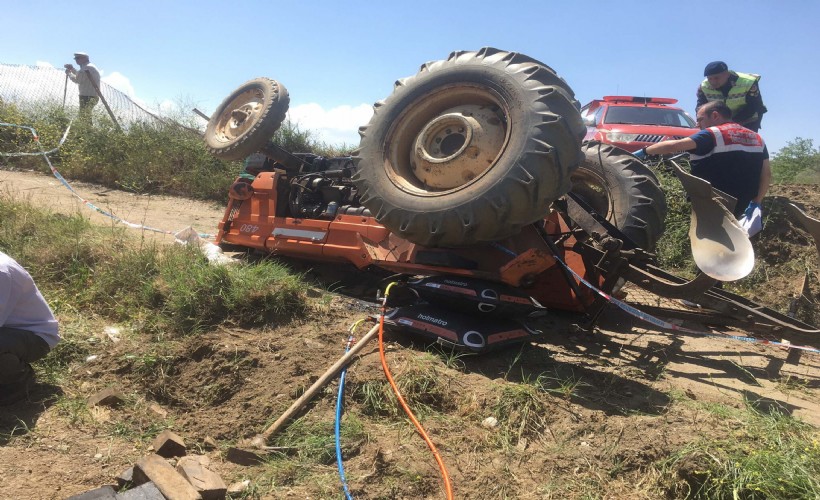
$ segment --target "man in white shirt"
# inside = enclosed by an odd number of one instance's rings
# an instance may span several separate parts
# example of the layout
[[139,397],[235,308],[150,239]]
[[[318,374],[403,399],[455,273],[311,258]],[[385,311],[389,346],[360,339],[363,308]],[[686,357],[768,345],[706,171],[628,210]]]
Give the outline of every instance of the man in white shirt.
[[90,58],[86,53],[78,52],[74,54],[75,61],[80,67],[78,71],[72,64],[65,64],[65,71],[67,76],[74,82],[78,84],[80,106],[79,113],[79,120],[87,124],[91,124],[92,111],[94,107],[99,102],[100,74],[96,67],[90,63]]
[[12,258],[0,251],[0,405],[10,404],[26,397],[29,389],[34,381],[34,374],[30,363],[43,358],[59,341],[58,324],[50,308],[27,271]]

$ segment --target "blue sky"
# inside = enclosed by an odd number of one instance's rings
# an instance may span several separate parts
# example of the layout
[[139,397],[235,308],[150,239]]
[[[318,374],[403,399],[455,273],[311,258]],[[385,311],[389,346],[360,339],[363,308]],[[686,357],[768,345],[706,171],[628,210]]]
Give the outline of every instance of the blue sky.
[[388,96],[396,79],[414,74],[423,62],[445,58],[452,50],[473,50],[486,45],[525,53],[553,67],[571,85],[582,104],[606,94],[675,97],[683,108],[694,116],[695,93],[707,61],[725,60],[731,69],[762,74],[761,91],[768,109],[761,132],[773,153],[796,137],[810,138],[820,146],[820,107],[814,102],[820,89],[820,67],[817,53],[820,46],[820,1],[673,2],[621,1],[420,1],[405,2],[298,0],[272,1],[80,1],[66,2],[31,0],[25,2],[5,0],[0,11],[0,62],[12,64],[51,64],[57,67],[72,61],[73,51],[87,51],[107,82],[146,103],[187,102],[210,114],[226,95],[251,77],[266,76],[279,80],[290,90],[292,118],[328,142],[358,143],[357,127],[367,122],[373,102]]

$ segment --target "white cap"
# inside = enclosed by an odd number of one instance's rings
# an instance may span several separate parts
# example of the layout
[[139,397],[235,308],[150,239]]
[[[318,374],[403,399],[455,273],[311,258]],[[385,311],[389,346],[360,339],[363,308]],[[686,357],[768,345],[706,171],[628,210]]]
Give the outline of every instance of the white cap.
[[80,58],[84,57],[85,58],[89,58],[88,54],[83,52],[75,52],[74,54],[74,58]]

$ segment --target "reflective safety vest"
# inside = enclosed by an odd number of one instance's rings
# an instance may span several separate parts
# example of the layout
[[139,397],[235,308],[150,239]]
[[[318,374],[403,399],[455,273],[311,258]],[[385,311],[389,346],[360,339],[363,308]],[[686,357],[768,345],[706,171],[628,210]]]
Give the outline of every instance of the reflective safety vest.
[[[746,103],[746,96],[756,82],[761,78],[760,75],[730,71],[731,74],[737,75],[738,79],[730,89],[727,97],[719,90],[714,89],[708,84],[708,79],[704,79],[701,85],[701,89],[709,102],[719,100],[724,101],[731,110],[734,117]],[[760,116],[757,112],[745,121],[752,122],[760,118]]]

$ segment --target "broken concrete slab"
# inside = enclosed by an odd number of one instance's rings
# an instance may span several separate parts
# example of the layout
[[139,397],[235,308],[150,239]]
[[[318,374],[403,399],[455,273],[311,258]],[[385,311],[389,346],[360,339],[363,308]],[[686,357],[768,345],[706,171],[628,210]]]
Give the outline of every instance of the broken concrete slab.
[[202,444],[203,448],[208,449],[215,449],[219,446],[218,445],[215,439],[210,436],[206,436],[203,441]]
[[187,455],[178,459],[177,466],[188,463],[195,463],[200,465],[204,467],[209,467],[211,462],[209,457],[202,455]]
[[182,438],[173,432],[166,429],[159,434],[153,441],[153,447],[156,454],[166,458],[178,457],[186,455],[186,446]]
[[217,474],[209,469],[198,460],[184,458],[177,464],[176,470],[185,478],[189,481],[200,494],[204,500],[217,500],[224,499],[227,491],[227,487],[221,477]]
[[119,500],[165,500],[165,497],[153,482],[148,482],[141,485],[118,494],[116,498]]
[[113,500],[117,498],[117,495],[113,487],[107,485],[102,487],[69,497],[65,500]]
[[156,403],[148,403],[148,410],[161,418],[166,418],[169,412]]
[[112,388],[107,388],[89,397],[87,401],[88,406],[109,406],[113,407],[121,405],[125,402],[125,397],[123,393],[116,389]]
[[133,477],[133,467],[130,467],[118,475],[115,479],[117,483],[118,489],[121,489],[130,485],[135,484]]
[[248,488],[250,484],[250,480],[246,479],[246,480],[236,482],[231,484],[228,488],[227,492],[231,494],[239,494],[243,492]]
[[201,500],[201,496],[191,484],[182,476],[164,459],[158,455],[154,454],[142,458],[135,464],[133,475],[135,481],[141,484],[151,481],[161,492],[168,500]]

